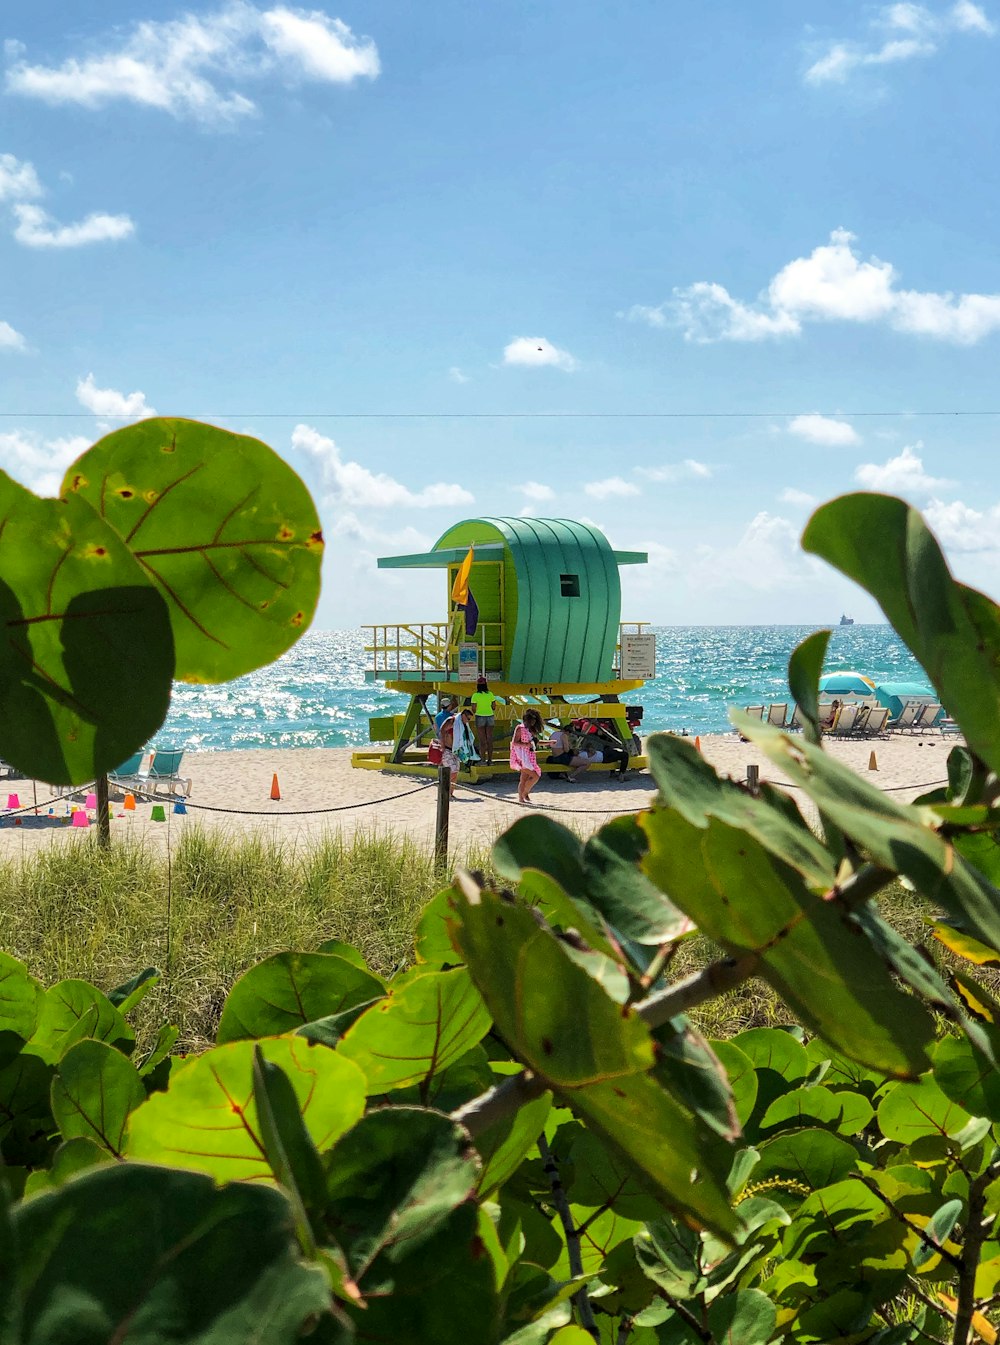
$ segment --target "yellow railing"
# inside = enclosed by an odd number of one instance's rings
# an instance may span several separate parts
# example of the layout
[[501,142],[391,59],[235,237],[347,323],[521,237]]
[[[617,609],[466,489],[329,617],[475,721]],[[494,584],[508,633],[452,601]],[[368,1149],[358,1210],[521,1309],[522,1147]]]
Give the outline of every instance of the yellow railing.
[[467,638],[459,623],[433,622],[369,625],[362,628],[371,634],[371,641],[365,645],[365,652],[372,655],[371,671],[377,676],[416,674],[430,681],[457,677],[460,670],[460,649],[474,644],[477,650],[476,663],[477,670],[498,677],[502,660],[504,628],[502,623],[484,622],[478,626],[475,636]]

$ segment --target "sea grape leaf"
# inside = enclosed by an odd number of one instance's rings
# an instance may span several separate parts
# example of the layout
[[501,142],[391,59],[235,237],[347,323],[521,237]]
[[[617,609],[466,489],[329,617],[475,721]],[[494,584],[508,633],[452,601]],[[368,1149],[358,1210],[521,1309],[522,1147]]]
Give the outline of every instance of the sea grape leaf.
[[160,981],[160,973],[156,968],[148,967],[129,980],[108,992],[108,1000],[124,1015],[131,1011]]
[[623,1218],[641,1221],[659,1218],[663,1215],[658,1203],[636,1177],[634,1165],[611,1150],[592,1132],[583,1126],[571,1127],[567,1145],[562,1139],[562,1128],[558,1133],[565,1150],[558,1155],[572,1175],[568,1184],[574,1206],[588,1211],[588,1219],[595,1208],[610,1208]]
[[122,1156],[124,1132],[129,1113],[145,1100],[146,1092],[136,1067],[125,1056],[102,1041],[85,1040],[77,1043],[60,1060],[52,1083],[51,1100],[52,1112],[64,1139],[83,1138],[93,1140],[117,1159]]
[[976,965],[989,968],[1000,967],[1000,953],[996,949],[985,944],[971,935],[949,923],[941,920],[929,920],[935,938],[953,953]]
[[818,686],[829,644],[830,634],[829,630],[820,630],[808,636],[796,646],[790,658],[788,668],[789,690],[804,720],[803,730],[808,740],[818,745],[821,741],[821,730],[819,722],[819,703]]
[[480,1170],[479,1159],[466,1131],[444,1114],[418,1107],[387,1107],[367,1114],[338,1141],[327,1158],[327,1219],[335,1239],[344,1252],[352,1277],[365,1294],[365,1278],[381,1256],[390,1262],[401,1260],[438,1230],[453,1210],[474,1197]]
[[967,1040],[949,1036],[941,1039],[934,1048],[934,1080],[945,1095],[973,1116],[989,1117],[994,1122],[1000,1121],[1000,1075],[990,1062]]
[[483,1164],[478,1189],[481,1200],[502,1186],[515,1172],[542,1134],[551,1109],[552,1095],[547,1092],[529,1101],[512,1114],[503,1118],[476,1137],[475,1143]]
[[315,951],[319,953],[338,955],[355,966],[363,970],[370,970],[362,953],[352,945],[343,941],[333,938],[322,942]]
[[651,1067],[654,1059],[650,1033],[631,1009],[616,1004],[589,974],[571,960],[567,949],[530,911],[487,891],[470,889],[468,895],[457,895],[454,938],[503,1039],[519,1058],[551,1082],[573,1088],[602,1079],[613,1078]]
[[857,1170],[859,1153],[849,1141],[825,1129],[807,1127],[780,1133],[758,1145],[759,1160],[753,1172],[753,1185],[765,1184],[772,1181],[788,1183],[788,1189],[796,1189],[801,1196],[844,1179]]
[[[731,1241],[738,1226],[725,1191],[725,1173],[706,1144],[700,1123],[689,1115],[649,1074],[639,1073],[564,1091],[564,1098],[606,1146],[633,1166],[645,1188],[668,1208],[682,1213],[688,1220],[717,1234],[723,1240]],[[670,1135],[670,1144],[664,1144],[664,1135]]]
[[652,1032],[658,1048],[655,1070],[660,1082],[692,1111],[708,1128],[727,1141],[737,1139],[741,1130],[727,1071],[713,1047],[685,1016],[681,1014]]
[[858,1135],[870,1122],[875,1112],[868,1099],[859,1094],[845,1090],[836,1092],[821,1086],[813,1086],[793,1090],[776,1099],[767,1110],[760,1122],[761,1128],[771,1130],[788,1127],[790,1122],[797,1128],[813,1126],[826,1127],[835,1132],[846,1135]]
[[280,1035],[322,1018],[335,1016],[360,1004],[376,999],[384,993],[384,982],[373,973],[338,955],[327,953],[281,952],[255,965],[238,979],[226,999],[217,1034],[218,1045],[237,1040]]
[[35,1030],[43,992],[41,986],[28,972],[23,964],[8,954],[0,951],[0,1032],[12,1032],[25,1041],[31,1038]]
[[818,555],[870,591],[928,676],[948,713],[960,723],[969,748],[995,771],[1000,771],[1000,611],[987,596],[954,581],[937,541],[918,512],[901,500],[886,496],[856,492],[817,508],[804,531],[803,549]]
[[739,1032],[731,1042],[746,1056],[757,1070],[768,1069],[778,1074],[790,1084],[807,1077],[811,1069],[806,1047],[790,1033],[776,1028],[752,1028]]
[[732,1293],[719,1296],[711,1305],[708,1312],[708,1325],[713,1340],[721,1342],[737,1342],[741,1345],[767,1345],[774,1333],[777,1319],[777,1309],[768,1296],[758,1289],[746,1288]]
[[738,713],[731,714],[732,721],[827,815],[883,868],[906,875],[922,893],[968,923],[970,930],[988,945],[1000,946],[1000,890],[961,857],[953,844],[932,829],[936,819],[933,809],[901,804],[824,751]]
[[338,1056],[355,1062],[365,1074],[370,1092],[377,1093],[418,1084],[446,1069],[479,1042],[490,1028],[490,1015],[466,968],[459,967],[443,972],[427,971],[397,988],[391,987],[387,996],[371,1006],[344,1035],[336,1047]]
[[[747,834],[768,851],[798,870],[809,885],[824,888],[832,886],[835,876],[833,859],[796,810],[779,804],[767,791],[757,797],[733,781],[723,779],[688,739],[666,734],[650,736],[647,746],[650,768],[659,789],[663,803],[675,809],[693,828],[705,829],[713,818]],[[646,818],[643,814],[638,821],[649,836]]]
[[[176,653],[176,677],[183,681],[220,683],[276,660],[308,629],[318,600],[323,543],[317,511],[302,480],[272,449],[255,439],[191,420],[152,417],[111,433],[92,445],[67,471],[61,492],[71,500],[87,501],[119,535],[168,605]],[[129,677],[130,697],[136,681]]]
[[[492,1014],[497,1031],[514,1053],[555,1087],[605,1143],[635,1167],[647,1189],[672,1208],[681,1208],[700,1223],[728,1236],[736,1225],[721,1183],[707,1168],[699,1124],[646,1072],[653,1064],[652,1040],[646,1027],[629,1007],[616,1004],[587,972],[573,962],[563,944],[526,909],[471,884],[457,895],[455,939]],[[663,1133],[671,1136],[670,1146],[662,1144]],[[692,1181],[693,1171],[699,1170],[700,1180]]]
[[640,865],[648,844],[635,816],[619,817],[604,826],[584,843],[582,858],[587,899],[617,934],[640,944],[658,945],[681,938],[692,929],[692,922],[649,880]]
[[887,1092],[878,1106],[877,1117],[879,1128],[886,1139],[894,1140],[909,1146],[928,1136],[939,1136],[954,1139],[970,1121],[970,1115],[943,1092],[929,1073],[917,1082],[897,1084]]
[[341,1013],[313,1020],[296,1029],[296,1033],[315,1043],[325,1045],[333,1050],[348,1030],[365,1012],[383,997],[378,998],[355,1005]]
[[917,1240],[917,1244],[911,1252],[911,1259],[915,1269],[920,1270],[937,1254],[932,1247],[928,1246],[927,1239],[940,1249],[949,1237],[963,1209],[963,1200],[955,1199],[941,1205],[922,1229],[923,1237]]
[[451,940],[449,920],[451,915],[452,889],[448,888],[436,894],[423,909],[415,933],[414,953],[417,961],[438,969],[456,965],[459,959]]
[[23,1258],[11,1272],[22,1297],[22,1338],[44,1345],[73,1340],[74,1345],[103,1345],[112,1340],[156,1341],[162,1345],[229,1345],[233,1341],[266,1340],[272,1345],[297,1345],[304,1333],[324,1345],[349,1345],[351,1338],[331,1317],[329,1287],[324,1272],[299,1260],[287,1201],[278,1190],[234,1182],[219,1189],[204,1175],[127,1162],[102,1166],[16,1207],[12,1219]]
[[568,894],[582,896],[585,892],[583,861],[583,843],[577,834],[562,824],[538,815],[531,815],[517,820],[503,832],[494,844],[491,858],[497,874],[505,880],[516,883],[524,870],[536,869],[551,876]]
[[753,1112],[758,1090],[757,1074],[750,1059],[734,1041],[713,1040],[708,1044],[726,1071],[735,1115],[740,1127],[745,1124]]
[[895,1076],[914,1077],[929,1066],[925,1049],[934,1038],[934,1019],[917,999],[900,991],[872,947],[850,926],[839,909],[805,886],[795,869],[776,861],[750,836],[711,817],[703,829],[696,828],[674,810],[657,808],[641,818],[652,848],[644,863],[648,873],[696,922],[701,930],[735,956],[756,955],[761,973],[776,988],[803,1023],[835,1044],[842,1052]]
[[192,1168],[210,1174],[219,1182],[237,1180],[275,1181],[276,1175],[266,1155],[253,1089],[254,1049],[258,1046],[266,1060],[279,1065],[290,1080],[310,1139],[320,1152],[329,1148],[363,1113],[365,1093],[364,1077],[355,1064],[298,1036],[268,1038],[259,1042],[241,1041],[218,1046],[190,1060],[171,1076],[167,1091],[152,1094],[129,1118],[125,1149],[128,1159]]
[[[173,639],[166,604],[118,536],[84,500],[42,500],[0,471],[0,631],[0,753],[29,776],[55,784],[81,784],[116,766],[150,738],[166,718],[174,669]],[[128,689],[127,713],[119,697],[108,694],[109,677]]]
[[127,1053],[131,1051],[135,1042],[135,1034],[120,1012],[101,991],[87,982],[69,978],[49,988],[43,995],[36,1028],[27,1049],[49,1063],[55,1063],[77,1041],[90,1038],[107,1043]]
[[479,1211],[474,1203],[467,1202],[452,1210],[430,1236],[393,1244],[377,1257],[359,1283],[365,1306],[347,1305],[346,1311],[356,1324],[359,1340],[377,1342],[432,1342],[436,1345],[464,1345],[495,1340],[499,1312],[492,1259],[484,1246],[479,1229]]
[[480,1162],[465,1130],[441,1113],[413,1107],[392,1107],[370,1112],[339,1140],[327,1158],[327,1220],[366,1306],[349,1309],[363,1338],[441,1342],[445,1345],[492,1339],[497,1305],[492,1261],[483,1248],[474,1201]]
[[317,1248],[313,1219],[321,1216],[325,1203],[325,1174],[320,1156],[305,1126],[294,1089],[288,1077],[279,1065],[267,1060],[258,1048],[254,1050],[253,1071],[253,1090],[260,1135],[269,1165],[290,1200],[303,1245],[314,1259]]
[[169,1056],[180,1035],[179,1027],[171,1024],[162,1024],[158,1031],[156,1039],[143,1059],[139,1063],[138,1068],[141,1075],[148,1078]]

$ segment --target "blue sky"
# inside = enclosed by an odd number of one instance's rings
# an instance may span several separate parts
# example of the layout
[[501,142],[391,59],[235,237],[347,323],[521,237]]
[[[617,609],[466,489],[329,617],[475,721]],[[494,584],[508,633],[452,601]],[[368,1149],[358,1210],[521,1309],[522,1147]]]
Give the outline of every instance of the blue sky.
[[796,549],[811,503],[860,486],[900,492],[926,510],[961,577],[1000,594],[1000,416],[913,414],[1000,410],[1000,250],[997,246],[1000,16],[998,0],[875,4],[726,0],[707,5],[563,3],[351,3],[319,9],[245,1],[190,6],[109,0],[97,7],[7,0],[0,93],[0,465],[42,493],[54,491],[65,464],[104,430],[146,413],[198,415],[264,438],[303,473],[320,501],[329,550],[319,626],[440,617],[439,579],[375,571],[376,555],[425,547],[459,517],[527,512],[594,520],[618,546],[650,549],[651,565],[624,571],[624,616],[664,622],[829,622],[845,611],[873,620],[874,604]]

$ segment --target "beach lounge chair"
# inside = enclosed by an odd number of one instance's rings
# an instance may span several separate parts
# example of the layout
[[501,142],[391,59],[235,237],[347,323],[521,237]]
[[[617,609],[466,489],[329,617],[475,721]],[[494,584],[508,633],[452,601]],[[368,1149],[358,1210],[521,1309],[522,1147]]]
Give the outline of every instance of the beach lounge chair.
[[867,727],[872,708],[867,702],[861,703],[857,706],[857,712],[852,732],[853,736],[866,736],[868,731]]
[[792,716],[787,726],[790,731],[801,731],[805,723],[805,718],[800,707],[797,703],[793,708]]
[[909,731],[923,706],[915,702],[906,702],[897,718],[888,725],[890,731]]
[[882,706],[870,707],[863,729],[864,734],[871,737],[885,735],[889,714],[889,708]]
[[858,704],[845,703],[840,707],[835,721],[830,731],[833,736],[840,737],[852,736],[854,731],[859,711]]
[[139,751],[108,773],[109,784],[125,791],[146,786],[148,779],[153,753],[146,751]]
[[939,703],[931,703],[925,705],[920,721],[921,730],[926,732],[931,729],[939,729],[939,722],[943,715],[943,706]]
[[773,704],[768,707],[767,718],[767,723],[773,726],[780,728],[784,727],[787,715],[788,707],[787,703]]
[[146,787],[154,794],[162,792],[169,795],[181,793],[186,797],[191,794],[191,778],[180,777],[179,770],[184,753],[183,749],[175,750],[161,750],[154,751],[152,761],[147,778]]
[[752,718],[763,720],[765,712],[765,705],[756,705],[745,707],[745,713]]

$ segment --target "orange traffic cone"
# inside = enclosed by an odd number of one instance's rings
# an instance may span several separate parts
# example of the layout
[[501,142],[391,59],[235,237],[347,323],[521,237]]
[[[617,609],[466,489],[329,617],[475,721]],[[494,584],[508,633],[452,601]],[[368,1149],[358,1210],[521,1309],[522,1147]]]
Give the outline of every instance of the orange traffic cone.
[[873,750],[870,754],[869,763],[868,767],[869,771],[877,771],[878,769],[876,757],[876,754]]
[[701,750],[701,745],[700,736],[696,735],[694,743],[695,749],[700,752]]
[[271,800],[280,800],[281,797],[277,773],[273,774],[270,796]]

